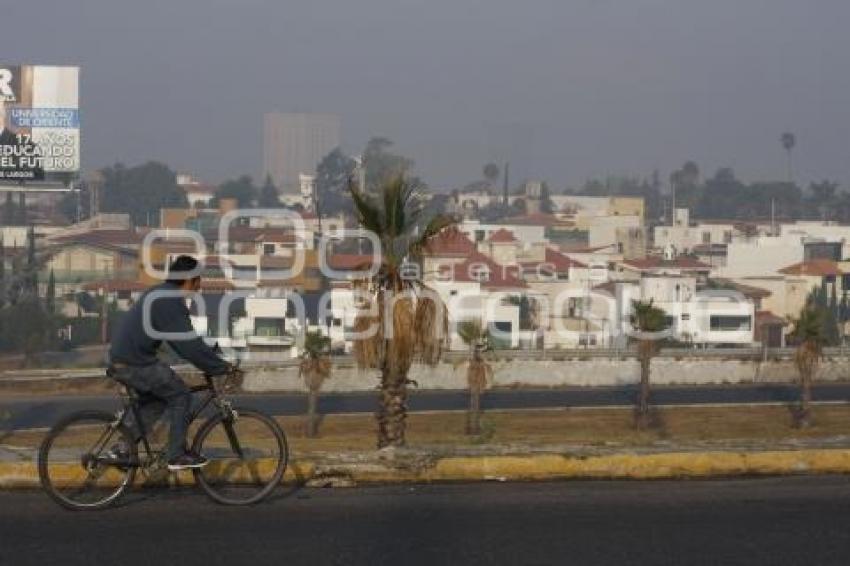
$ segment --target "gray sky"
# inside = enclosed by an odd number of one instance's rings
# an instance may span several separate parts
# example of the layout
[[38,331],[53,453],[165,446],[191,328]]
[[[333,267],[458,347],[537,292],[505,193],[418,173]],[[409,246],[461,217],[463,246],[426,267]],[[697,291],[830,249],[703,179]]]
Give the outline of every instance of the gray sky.
[[850,3],[845,0],[428,0],[143,0],[29,0],[8,2],[2,9],[0,52],[5,63],[81,64],[84,166],[158,159],[212,181],[244,173],[257,175],[261,166],[261,122],[264,111],[328,111],[342,116],[344,147],[356,152],[370,135],[386,135],[417,162],[419,172],[434,186],[451,186],[479,178],[482,164],[510,152],[515,174],[547,179],[554,188],[580,184],[588,177],[609,174],[648,174],[658,167],[664,176],[687,159],[695,159],[705,173],[729,165],[745,180],[782,178],[785,160],[778,139],[785,128],[797,133],[797,179],[832,178],[850,190],[850,32]]

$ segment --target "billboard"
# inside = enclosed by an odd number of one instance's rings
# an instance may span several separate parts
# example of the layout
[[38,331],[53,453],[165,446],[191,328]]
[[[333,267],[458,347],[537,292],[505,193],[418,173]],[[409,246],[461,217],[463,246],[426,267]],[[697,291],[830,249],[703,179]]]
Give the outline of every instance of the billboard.
[[57,173],[77,173],[80,168],[79,67],[15,65],[0,64],[0,183],[52,180]]

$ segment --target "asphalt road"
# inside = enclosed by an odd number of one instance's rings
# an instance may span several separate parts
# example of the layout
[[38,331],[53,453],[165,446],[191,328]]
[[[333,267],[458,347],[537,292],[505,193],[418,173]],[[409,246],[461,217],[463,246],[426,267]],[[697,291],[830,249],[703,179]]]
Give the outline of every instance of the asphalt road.
[[[527,409],[531,408],[623,406],[634,404],[637,389],[632,386],[582,388],[494,390],[485,393],[482,402],[483,409]],[[758,385],[655,387],[652,394],[652,403],[659,405],[747,403],[790,403],[798,399],[798,389],[792,385],[766,384]],[[19,397],[0,400],[0,415],[6,412],[8,419],[0,427],[16,429],[50,426],[63,415],[76,410],[96,408],[112,410],[118,406],[118,398],[110,396],[36,396],[27,398]],[[304,394],[265,394],[237,396],[237,403],[275,415],[296,415],[305,412],[306,402]],[[319,411],[324,414],[355,413],[373,413],[376,408],[376,395],[372,393],[327,393],[320,398]],[[469,402],[465,391],[421,391],[411,390],[410,409],[414,411],[464,410]],[[815,401],[850,402],[850,384],[846,383],[816,384],[813,394]]]
[[0,493],[0,562],[3,566],[121,564],[126,566],[159,564],[200,565],[329,565],[333,564],[406,565],[430,564],[685,565],[772,565],[846,565],[850,559],[850,478],[811,477],[687,482],[581,482],[456,485],[343,489],[307,489],[279,495],[271,502],[248,508],[223,508],[193,492],[163,491],[134,492],[120,508],[99,512],[75,513],[62,510],[38,492]]

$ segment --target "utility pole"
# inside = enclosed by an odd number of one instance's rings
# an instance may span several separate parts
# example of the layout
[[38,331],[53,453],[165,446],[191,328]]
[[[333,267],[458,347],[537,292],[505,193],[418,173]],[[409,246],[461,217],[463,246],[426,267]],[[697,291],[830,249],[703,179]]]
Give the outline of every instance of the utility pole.
[[509,203],[509,162],[505,162],[503,180],[503,203],[506,207]]

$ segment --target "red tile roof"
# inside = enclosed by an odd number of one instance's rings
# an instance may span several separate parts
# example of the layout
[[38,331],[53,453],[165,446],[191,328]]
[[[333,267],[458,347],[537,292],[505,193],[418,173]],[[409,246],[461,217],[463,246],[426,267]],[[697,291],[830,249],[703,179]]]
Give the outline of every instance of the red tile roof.
[[519,263],[524,270],[534,270],[544,266],[553,266],[556,273],[568,273],[571,268],[583,268],[587,267],[585,264],[575,260],[560,252],[551,248],[546,248],[543,261],[524,261]]
[[639,259],[623,260],[623,264],[641,271],[649,271],[668,268],[686,271],[711,271],[711,266],[692,257],[688,256],[679,256],[671,260],[666,260],[660,257],[650,257]]
[[363,271],[369,269],[373,263],[373,256],[368,254],[335,254],[327,257],[327,264],[332,269],[340,271]]
[[[445,270],[451,269],[452,280],[460,282],[480,282],[481,286],[486,289],[509,288],[524,288],[528,285],[516,276],[517,267],[500,265],[485,255],[475,251],[467,260],[452,266],[443,266]],[[489,272],[489,279],[485,281],[480,281],[472,276],[473,267],[486,266]]]
[[518,241],[515,237],[513,232],[504,228],[500,228],[500,229],[493,232],[487,240],[493,243],[512,243]]
[[62,236],[56,236],[52,238],[53,242],[60,244],[74,244],[107,245],[125,247],[140,246],[144,236],[132,230],[95,230],[92,231]]
[[220,291],[230,291],[235,289],[235,285],[232,281],[225,279],[217,279],[202,278],[201,283],[201,291],[213,292]]
[[509,218],[499,223],[510,225],[512,224],[517,225],[544,226],[549,226],[561,224],[568,225],[572,222],[559,220],[556,216],[550,214],[538,213],[533,214]]
[[813,259],[788,266],[779,270],[780,273],[791,275],[825,276],[836,275],[842,275],[843,271],[840,269],[835,261],[827,259]]
[[425,248],[426,254],[430,256],[440,256],[465,257],[476,252],[476,246],[466,235],[455,227],[451,227],[444,230],[429,241]]
[[770,311],[763,310],[755,312],[755,321],[757,327],[766,324],[786,325],[787,321],[783,318],[776,315]]
[[712,282],[715,284],[714,288],[728,288],[739,292],[746,297],[754,299],[762,299],[772,295],[771,291],[755,286],[743,284],[738,282],[723,278],[712,278]]
[[94,281],[87,283],[82,286],[83,290],[88,291],[98,291],[102,290],[108,293],[110,292],[129,291],[144,291],[147,287],[146,285],[136,280],[124,280],[112,279],[110,280],[106,280]]
[[[227,232],[227,237],[230,242],[260,242],[264,241],[275,242],[289,242],[295,239],[292,227],[265,227],[265,228],[245,226],[231,226]],[[205,236],[210,240],[218,240],[218,227],[217,229],[208,232]]]

